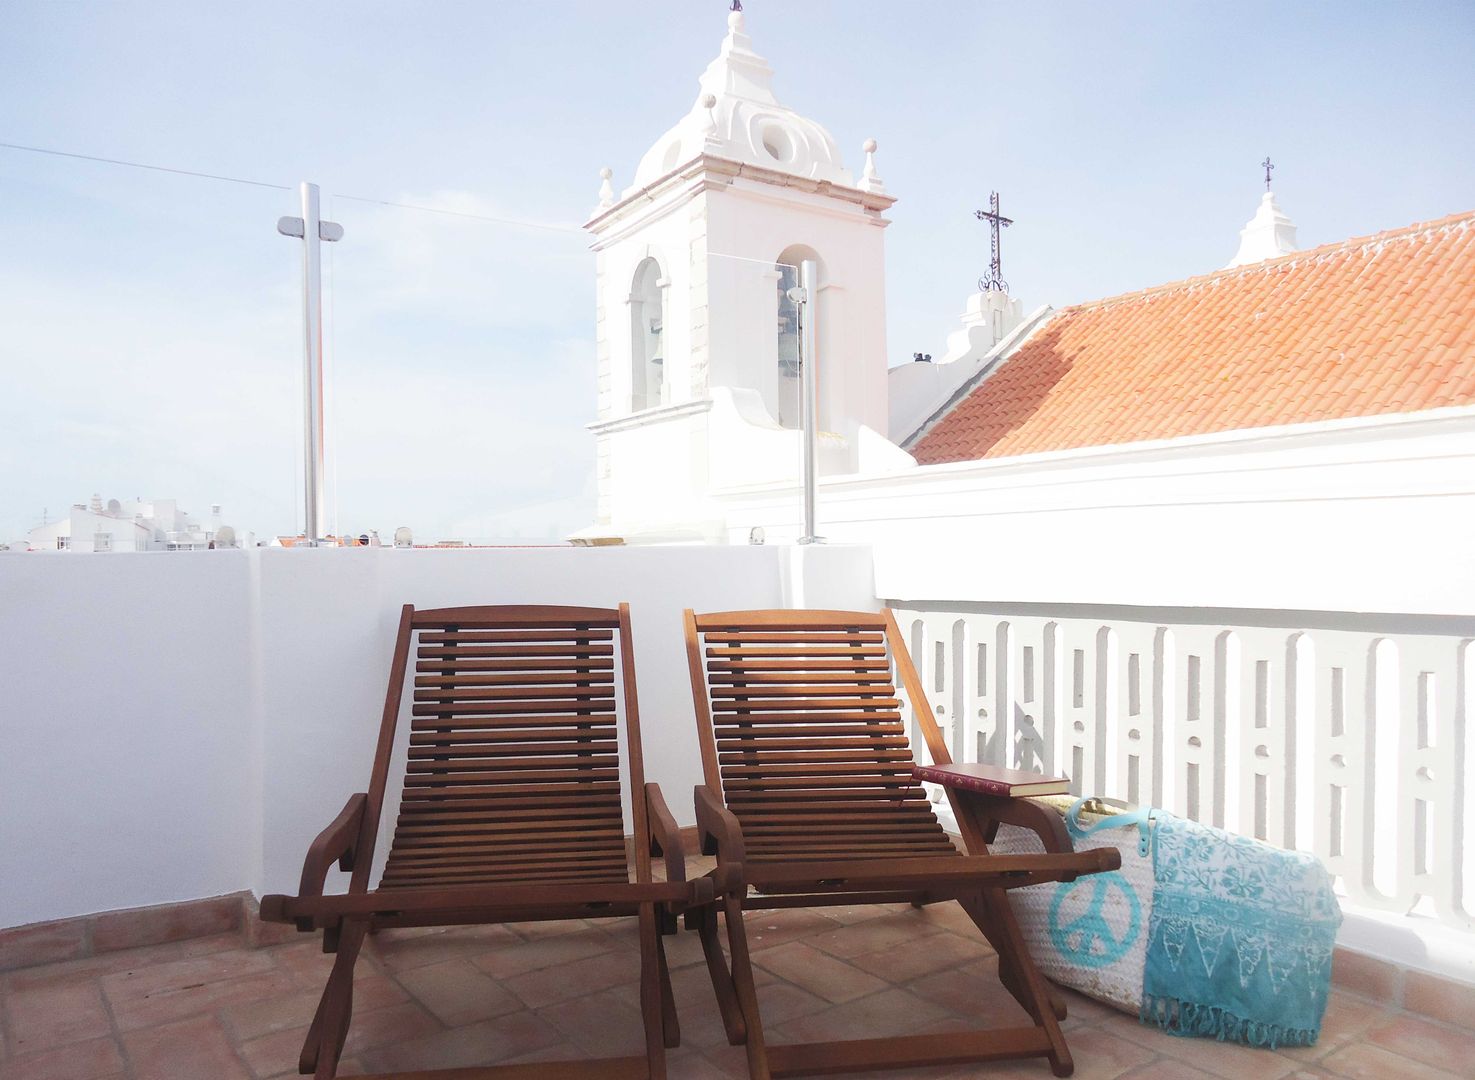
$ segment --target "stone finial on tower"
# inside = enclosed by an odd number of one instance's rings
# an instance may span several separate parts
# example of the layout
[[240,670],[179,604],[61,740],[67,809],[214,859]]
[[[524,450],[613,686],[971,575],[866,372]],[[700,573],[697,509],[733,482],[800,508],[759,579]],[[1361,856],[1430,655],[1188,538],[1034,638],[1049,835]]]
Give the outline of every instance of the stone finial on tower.
[[615,196],[611,181],[613,173],[611,168],[606,166],[600,170],[599,174],[602,182],[599,191],[599,202],[596,210],[606,210],[614,205]]
[[706,110],[707,116],[703,126],[703,140],[704,150],[710,153],[720,150],[722,142],[719,134],[716,113],[717,97],[711,93],[706,93],[701,97],[700,102],[701,107]]
[[884,192],[884,184],[877,172],[875,162],[875,153],[878,147],[877,141],[873,138],[868,138],[863,144],[862,149],[865,155],[865,163],[859,187],[863,190],[873,192]]

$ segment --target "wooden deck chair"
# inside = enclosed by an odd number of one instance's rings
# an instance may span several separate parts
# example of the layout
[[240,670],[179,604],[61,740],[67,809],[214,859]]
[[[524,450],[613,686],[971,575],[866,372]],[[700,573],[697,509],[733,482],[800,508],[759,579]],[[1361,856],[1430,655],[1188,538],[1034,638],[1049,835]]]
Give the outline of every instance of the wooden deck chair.
[[[729,1039],[745,1046],[753,1080],[802,1074],[949,1064],[1045,1055],[1056,1075],[1068,1075],[1074,1066],[1059,1026],[1065,1003],[1040,975],[1022,939],[1005,890],[1117,868],[1121,859],[1114,849],[1074,853],[1059,819],[1022,800],[1001,800],[948,791],[968,854],[959,853],[938,822],[922,786],[911,775],[912,757],[892,676],[893,662],[934,762],[949,763],[949,754],[891,612],[746,611],[699,615],[686,611],[686,634],[705,781],[696,791],[698,827],[705,853],[717,856],[716,903],[687,913],[688,927],[699,930]],[[910,902],[917,904],[956,899],[998,953],[1000,980],[1033,1020],[1032,1025],[966,1032],[765,1047],[742,916],[744,907],[761,908]],[[1035,828],[1045,840],[1046,854],[991,856],[986,846],[1001,819]],[[717,905],[723,909],[731,959],[730,973],[718,938]]]
[[[378,928],[622,916],[638,917],[646,1054],[620,1059],[453,1071],[447,1077],[540,1078],[665,1077],[664,1048],[679,1045],[679,1031],[660,931],[686,903],[712,897],[706,881],[686,882],[677,827],[655,784],[645,784],[628,608],[472,607],[417,611],[407,604],[402,611],[368,792],[355,795],[309,848],[297,896],[268,895],[261,903],[261,918],[324,931],[324,949],[337,955],[299,1062],[301,1072],[333,1078],[349,1027],[354,963],[367,933]],[[368,887],[412,644],[416,652],[407,761],[393,838],[378,888]],[[625,757],[633,813],[634,877],[629,874],[622,814],[616,670],[623,688]],[[353,873],[347,894],[323,896],[326,872],[334,861]],[[668,882],[652,881],[651,854],[665,852]]]

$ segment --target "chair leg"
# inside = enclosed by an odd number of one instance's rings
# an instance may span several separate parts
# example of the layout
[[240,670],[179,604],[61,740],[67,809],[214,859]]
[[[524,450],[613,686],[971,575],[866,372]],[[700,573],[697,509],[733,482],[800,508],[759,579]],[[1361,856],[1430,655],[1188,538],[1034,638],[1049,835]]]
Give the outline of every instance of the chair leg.
[[724,896],[725,915],[732,963],[732,980],[746,1026],[746,1047],[750,1080],[770,1080],[770,1073],[742,913],[742,903],[740,897]]
[[664,1044],[669,1050],[680,1046],[681,1034],[663,936],[657,935],[656,945],[659,968],[662,1010],[662,1027],[664,1035]]
[[688,910],[688,918],[695,921],[729,1043],[733,1045],[742,1045],[746,1038],[746,1027],[718,936],[716,905],[709,904],[698,910]]
[[353,969],[367,930],[364,920],[345,920],[339,936],[335,960],[299,1060],[299,1073],[311,1074],[318,1080],[333,1080],[346,1038],[352,1012]]
[[[1031,998],[1022,975],[1019,971],[1002,940],[1001,932],[993,924],[987,907],[980,896],[963,899],[958,902],[984,935],[999,957],[999,979],[1006,989],[1034,1017]],[[1067,1015],[1067,1004],[1054,986],[1046,980],[1044,984],[1051,1009],[1056,1019],[1063,1022]]]
[[660,936],[654,903],[641,903],[638,916],[641,958],[640,999],[645,1031],[646,1052],[649,1080],[666,1080],[664,1015],[665,1007],[661,973]]
[[1048,1055],[1052,1070],[1059,1077],[1069,1076],[1073,1071],[1073,1061],[1057,1019],[1048,984],[1033,962],[1005,890],[994,888],[983,892],[981,903],[991,923],[997,928],[1001,973],[1007,960],[1014,976],[1021,984],[1018,992],[1011,988],[1023,1005],[1044,1031],[1051,1048]]

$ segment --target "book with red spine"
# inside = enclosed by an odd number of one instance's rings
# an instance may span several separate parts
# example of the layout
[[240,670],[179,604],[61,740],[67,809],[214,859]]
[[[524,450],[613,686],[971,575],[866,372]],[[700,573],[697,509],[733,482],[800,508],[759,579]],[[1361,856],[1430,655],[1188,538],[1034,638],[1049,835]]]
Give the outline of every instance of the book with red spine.
[[1012,798],[1064,794],[1069,792],[1069,779],[1061,777],[1049,777],[1033,772],[983,764],[913,765],[914,779],[974,791],[989,795]]

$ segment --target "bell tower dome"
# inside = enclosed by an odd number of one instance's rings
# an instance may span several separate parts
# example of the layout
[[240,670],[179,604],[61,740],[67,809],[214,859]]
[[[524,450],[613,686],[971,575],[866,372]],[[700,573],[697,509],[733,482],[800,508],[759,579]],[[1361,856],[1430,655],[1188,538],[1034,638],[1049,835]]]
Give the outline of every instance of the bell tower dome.
[[629,185],[618,190],[606,169],[597,205],[586,226],[593,238],[597,283],[598,420],[590,426],[598,441],[599,523],[585,534],[646,541],[726,538],[720,491],[757,484],[797,482],[800,466],[794,312],[785,295],[800,260],[813,258],[821,267],[816,312],[821,472],[842,473],[860,469],[862,451],[887,427],[883,214],[893,203],[876,170],[874,139],[864,142],[865,166],[859,182],[846,167],[834,138],[823,126],[779,102],[772,91],[773,70],[753,49],[742,10],[733,10],[718,54],[701,75],[693,105],[642,155]]

